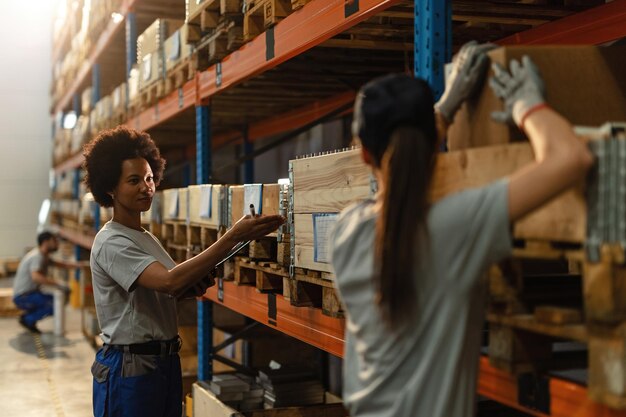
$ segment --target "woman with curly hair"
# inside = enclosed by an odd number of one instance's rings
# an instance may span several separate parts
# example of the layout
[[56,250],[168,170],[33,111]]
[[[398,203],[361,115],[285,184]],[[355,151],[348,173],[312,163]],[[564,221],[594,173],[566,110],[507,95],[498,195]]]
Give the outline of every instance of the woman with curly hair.
[[113,207],[113,218],[96,234],[90,257],[95,304],[104,344],[97,354],[92,368],[93,380],[93,407],[95,416],[148,416],[179,417],[182,412],[182,381],[179,355],[180,341],[177,332],[176,298],[183,296],[200,296],[213,281],[206,278],[209,271],[240,242],[260,238],[275,230],[285,220],[280,216],[244,216],[214,244],[195,257],[177,265],[154,236],[141,227],[141,213],[150,208],[155,190],[162,178],[165,162],[155,144],[148,134],[123,127],[118,127],[101,133],[84,148],[86,177],[85,182],[99,204],[105,207]]

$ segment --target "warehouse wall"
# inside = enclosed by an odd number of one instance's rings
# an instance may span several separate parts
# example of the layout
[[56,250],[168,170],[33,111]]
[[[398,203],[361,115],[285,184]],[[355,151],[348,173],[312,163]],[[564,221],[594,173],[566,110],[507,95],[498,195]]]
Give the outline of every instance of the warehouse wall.
[[54,1],[48,0],[32,0],[28,2],[3,2],[0,17],[0,50],[2,54],[2,66],[0,73],[0,257],[21,255],[25,247],[35,245],[38,212],[42,201],[50,195],[48,182],[51,159],[51,140],[49,108],[49,88],[51,76],[51,29]]

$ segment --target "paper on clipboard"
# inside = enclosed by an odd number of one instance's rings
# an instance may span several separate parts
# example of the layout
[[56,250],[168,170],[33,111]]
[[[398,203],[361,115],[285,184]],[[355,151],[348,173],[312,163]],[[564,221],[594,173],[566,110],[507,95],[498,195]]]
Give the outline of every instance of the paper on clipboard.
[[330,234],[336,223],[338,217],[338,213],[313,213],[312,216],[313,222],[314,244],[314,261],[321,263],[330,263],[330,247],[329,243]]
[[255,208],[256,214],[262,214],[262,184],[244,184],[244,197],[243,216],[250,214],[250,204],[253,204]]
[[179,194],[178,189],[174,189],[169,194],[168,209],[169,207],[168,217],[171,218],[177,218],[178,216],[179,204]]
[[212,185],[206,185],[201,187],[200,206],[200,217],[205,218],[211,218],[212,214]]

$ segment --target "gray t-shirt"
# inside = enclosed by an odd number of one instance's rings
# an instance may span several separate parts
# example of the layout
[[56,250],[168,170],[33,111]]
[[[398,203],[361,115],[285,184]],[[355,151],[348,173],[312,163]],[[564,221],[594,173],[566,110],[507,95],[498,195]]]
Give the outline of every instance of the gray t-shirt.
[[372,277],[376,214],[371,200],[345,210],[338,221],[333,236],[333,264],[337,277],[337,286],[347,313],[344,365],[344,401],[353,417],[371,416],[382,417],[458,417],[474,415],[477,372],[483,320],[486,287],[482,278],[489,265],[508,255],[511,249],[508,209],[508,182],[504,180],[483,188],[469,190],[447,197],[431,207],[427,221],[429,235],[428,254],[421,263],[417,252],[415,257],[421,271],[414,275],[417,307],[415,313],[399,331],[390,331],[383,321],[376,303],[375,287]]
[[39,285],[32,280],[32,273],[36,271],[46,274],[47,265],[44,264],[44,258],[38,247],[33,249],[26,254],[20,262],[14,279],[13,288],[13,296],[16,297],[39,289]]
[[137,231],[113,221],[109,221],[96,235],[90,256],[94,296],[97,314],[102,333],[101,338],[106,344],[131,344],[157,340],[167,340],[177,336],[177,322],[176,299],[166,294],[134,284],[141,273],[153,262],[159,262],[167,269],[173,268],[176,264],[155,237],[147,231]]

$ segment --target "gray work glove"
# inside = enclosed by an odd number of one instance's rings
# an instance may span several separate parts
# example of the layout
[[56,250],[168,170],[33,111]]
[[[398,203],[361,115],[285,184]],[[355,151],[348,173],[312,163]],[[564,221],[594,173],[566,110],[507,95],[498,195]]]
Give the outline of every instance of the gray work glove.
[[447,81],[445,90],[439,101],[435,104],[435,108],[448,122],[452,122],[456,113],[461,106],[463,102],[473,95],[481,85],[490,61],[486,53],[491,50],[496,48],[497,46],[493,44],[479,44],[475,41],[470,41],[464,45],[455,56],[452,61],[453,67]]
[[504,111],[498,111],[491,114],[492,119],[501,123],[509,123],[513,120],[517,126],[521,125],[523,118],[529,110],[538,105],[544,103],[544,97],[545,87],[538,68],[526,54],[522,59],[521,65],[516,59],[510,61],[510,73],[500,65],[495,62],[492,66],[495,75],[489,80],[490,86],[496,96],[504,101]]

